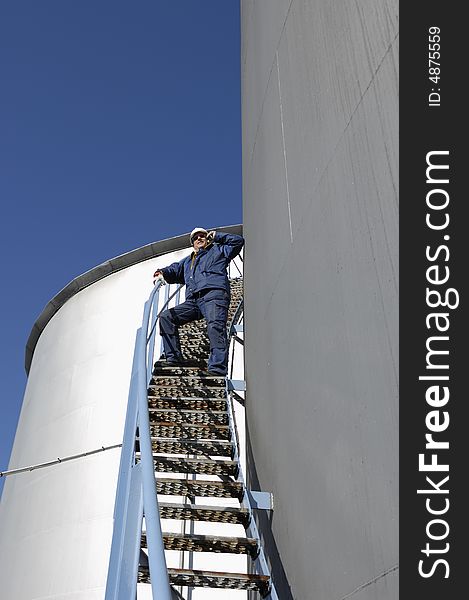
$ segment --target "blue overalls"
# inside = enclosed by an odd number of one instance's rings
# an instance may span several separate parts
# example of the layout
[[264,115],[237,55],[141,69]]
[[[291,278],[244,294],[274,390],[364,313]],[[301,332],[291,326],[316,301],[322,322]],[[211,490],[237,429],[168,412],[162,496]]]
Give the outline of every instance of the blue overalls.
[[217,232],[213,243],[180,261],[160,270],[168,283],[186,283],[186,299],[184,303],[163,312],[160,317],[160,331],[163,341],[164,351],[168,361],[182,361],[182,355],[178,331],[178,326],[204,317],[207,323],[210,351],[208,366],[209,371],[226,376],[228,359],[228,345],[226,327],[230,297],[230,288],[226,270],[229,263],[241,250],[245,242],[241,236]]

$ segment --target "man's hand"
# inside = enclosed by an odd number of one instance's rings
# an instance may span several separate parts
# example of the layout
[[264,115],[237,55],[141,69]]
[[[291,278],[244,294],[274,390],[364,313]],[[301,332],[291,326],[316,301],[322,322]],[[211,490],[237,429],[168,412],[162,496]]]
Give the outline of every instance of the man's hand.
[[207,242],[209,243],[213,242],[216,232],[217,231],[211,230],[207,235]]
[[153,282],[154,286],[157,282],[160,282],[164,285],[166,283],[162,272],[161,270],[156,270],[154,274],[153,275],[154,280]]

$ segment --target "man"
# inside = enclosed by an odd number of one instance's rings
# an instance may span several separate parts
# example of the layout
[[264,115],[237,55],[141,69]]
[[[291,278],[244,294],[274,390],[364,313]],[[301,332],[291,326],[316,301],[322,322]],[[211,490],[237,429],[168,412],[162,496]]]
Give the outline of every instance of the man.
[[159,270],[154,273],[156,280],[163,278],[167,283],[186,283],[186,301],[160,314],[160,331],[163,341],[165,357],[168,365],[184,365],[178,333],[178,326],[204,317],[207,321],[208,335],[210,342],[210,353],[208,361],[208,372],[213,375],[223,376],[227,375],[228,345],[226,329],[230,294],[230,289],[227,271],[228,263],[239,254],[244,244],[242,236],[206,230],[197,226],[190,234],[190,242],[194,249],[190,256]]

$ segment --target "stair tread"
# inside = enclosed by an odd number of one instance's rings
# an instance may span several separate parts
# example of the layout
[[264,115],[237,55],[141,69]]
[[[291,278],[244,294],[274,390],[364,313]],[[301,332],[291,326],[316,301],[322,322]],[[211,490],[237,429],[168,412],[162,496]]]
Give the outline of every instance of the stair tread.
[[155,471],[162,472],[181,472],[216,475],[230,475],[236,477],[238,473],[239,469],[237,461],[227,460],[220,460],[196,458],[154,456]]
[[[246,554],[255,559],[259,552],[257,540],[253,538],[226,536],[218,536],[194,534],[187,534],[167,532],[163,532],[163,539],[166,550],[171,550],[201,552],[225,553]],[[147,547],[146,535],[142,532],[141,543],[143,548]]]
[[[190,401],[198,399],[204,401],[215,401],[220,400],[218,396],[209,397],[203,396],[195,396],[191,395],[187,396],[177,396],[177,398],[171,395],[161,395],[157,398],[161,399],[176,400],[190,400]],[[153,391],[158,386],[150,386],[150,391]],[[149,400],[153,398],[153,396],[149,396]],[[226,399],[226,396],[223,397]]]
[[[263,597],[268,594],[270,587],[270,577],[264,575],[237,573],[209,571],[169,568],[168,573],[171,585],[188,585],[192,587],[207,587],[244,590],[259,591]],[[139,568],[139,582],[146,583],[150,582],[149,575],[149,568],[141,566]]]
[[204,381],[208,383],[212,383],[218,381],[222,381],[224,386],[224,376],[218,375],[201,375],[198,369],[192,369],[197,372],[190,374],[184,374],[164,373],[153,375],[153,379],[159,380],[161,379],[165,379],[181,381],[190,381],[195,380],[200,381]]
[[160,391],[172,390],[176,388],[183,390],[186,389],[208,391],[213,391],[217,393],[221,392],[225,392],[225,381],[221,386],[216,380],[212,386],[206,379],[196,379],[180,381],[176,378],[172,381],[168,378],[164,378],[154,385]]
[[220,536],[201,534],[186,534],[174,532],[163,532],[163,536],[180,539],[187,537],[189,537],[195,540],[206,541],[215,541],[226,542],[235,541],[236,543],[245,544],[251,546],[258,546],[256,538],[251,538],[239,536]]
[[150,408],[149,413],[150,423],[194,424],[205,424],[209,425],[213,424],[224,425],[228,425],[229,421],[228,411],[203,410],[197,409],[156,409]]
[[[163,408],[165,409],[155,408],[149,408],[149,414],[155,414],[160,413],[165,415],[170,414],[176,413],[178,414],[185,415],[200,414],[200,412],[205,412],[195,409],[169,409]],[[205,411],[210,414],[219,415],[217,414],[223,415],[228,414],[227,411],[217,410]]]
[[227,481],[192,480],[176,478],[165,478],[159,477],[156,479],[157,493],[161,495],[169,495],[199,497],[232,498],[236,498],[241,501],[244,495],[243,485],[239,482]]
[[[181,396],[177,397],[169,396],[156,396],[148,395],[149,408],[162,408],[175,409],[177,408],[197,410],[202,406],[209,410],[225,410],[227,405],[226,402],[226,398],[208,397],[199,397],[191,396],[187,397]],[[155,406],[157,403],[164,406]],[[222,408],[212,408],[217,406]]]
[[207,456],[229,456],[233,458],[235,449],[233,442],[222,440],[201,440],[185,438],[152,438],[152,444],[153,452],[157,452],[167,454],[189,454]]
[[249,510],[247,508],[235,507],[226,507],[206,505],[184,504],[159,502],[159,506],[162,519],[163,518],[183,520],[190,520],[216,522],[234,524],[240,524],[247,528],[250,520]]
[[[225,385],[212,385],[214,386],[206,385],[191,385],[190,382],[180,382],[175,381],[168,383],[160,383],[156,385],[150,384],[150,388],[153,392],[155,388],[162,391],[171,390],[188,390],[200,392],[204,393],[207,392],[225,392]],[[200,383],[208,383],[204,381]]]
[[152,436],[151,439],[153,441],[163,441],[167,442],[171,441],[176,442],[181,442],[195,444],[203,444],[207,441],[214,445],[227,446],[232,446],[234,443],[224,440],[203,440],[196,438],[193,439],[185,437],[176,437],[170,438],[158,436]]
[[[164,428],[176,428],[181,429],[185,433],[189,433],[192,429],[195,432],[206,429],[212,431],[218,431],[222,433],[227,431],[230,429],[228,425],[225,425],[217,423],[203,424],[193,423],[179,423],[172,421],[159,421],[155,420],[150,422],[150,427],[153,428],[159,427]],[[184,438],[186,435],[179,435],[175,436],[170,437],[175,437]],[[154,437],[166,437],[166,435],[157,435]],[[200,436],[196,436],[197,438]]]
[[166,386],[150,385],[148,388],[148,394],[150,398],[161,397],[181,398],[222,399],[226,399],[226,392],[224,387],[211,387],[177,386],[178,385]]
[[161,456],[157,455],[159,456],[154,456],[154,461],[161,462],[186,462],[189,464],[195,463],[199,464],[211,464],[215,463],[223,465],[237,466],[237,461],[222,459],[193,458],[181,457],[165,456]]
[[[187,429],[194,428],[201,428],[199,429],[208,428],[210,429],[215,428],[222,430],[230,429],[227,425],[224,425],[215,423],[208,425],[202,425],[187,423]],[[164,427],[169,427],[174,426],[179,427],[183,429],[186,427],[179,423],[172,421],[159,421],[153,420],[155,421],[150,421],[150,427],[158,425]],[[177,437],[185,437],[183,436],[174,436]],[[163,437],[162,435],[158,437]]]
[[205,425],[191,424],[181,424],[165,422],[150,422],[151,435],[157,437],[180,438],[187,437],[193,439],[224,440],[231,440],[231,431],[229,426],[216,424]]

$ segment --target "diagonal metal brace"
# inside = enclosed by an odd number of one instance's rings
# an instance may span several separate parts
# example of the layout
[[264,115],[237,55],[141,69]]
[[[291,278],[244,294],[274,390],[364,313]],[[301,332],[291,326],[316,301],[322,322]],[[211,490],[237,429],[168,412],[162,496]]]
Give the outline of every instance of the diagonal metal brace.
[[230,336],[233,336],[240,341],[242,341],[237,334],[242,333],[244,333],[244,324],[242,323],[240,324],[236,324],[231,326],[230,331]]

